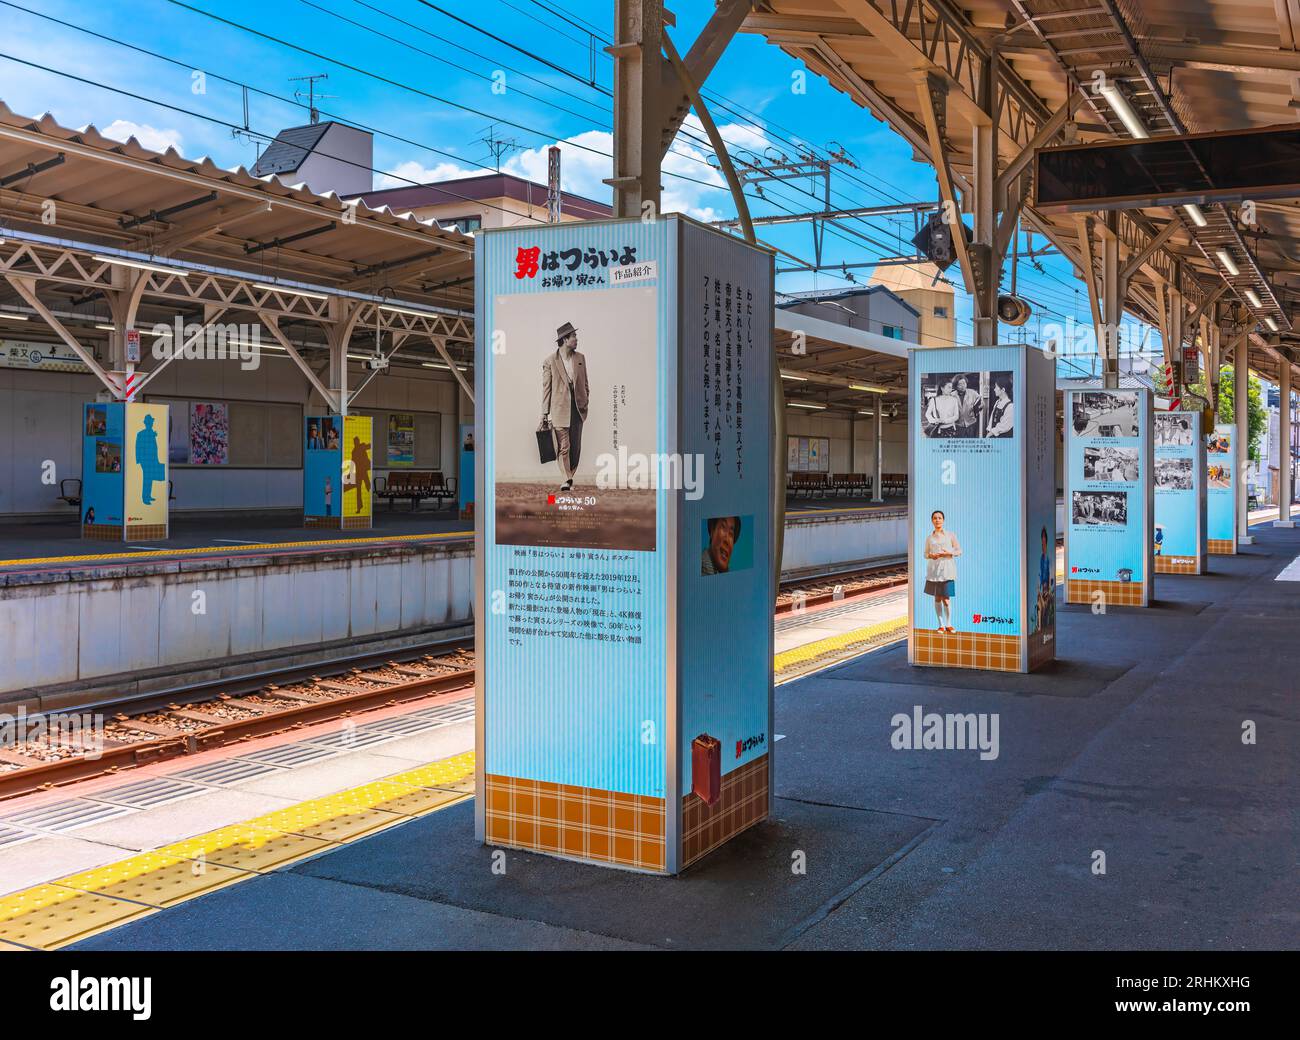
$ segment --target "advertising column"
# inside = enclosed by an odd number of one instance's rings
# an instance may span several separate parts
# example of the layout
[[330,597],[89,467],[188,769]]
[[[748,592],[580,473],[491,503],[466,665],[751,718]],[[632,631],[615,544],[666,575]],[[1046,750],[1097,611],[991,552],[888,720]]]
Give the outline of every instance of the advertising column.
[[126,404],[120,402],[84,403],[83,410],[83,424],[81,530],[83,539],[122,541],[124,534],[124,465],[123,446]]
[[772,649],[770,378],[772,255],[671,215],[653,222],[615,221],[485,231],[478,237],[475,448],[478,700],[476,834],[484,842],[658,873],[673,873],[767,815]]
[[916,665],[1027,672],[1055,658],[1055,371],[1051,358],[1021,346],[912,350],[909,354],[910,447],[909,662]]
[[169,537],[169,498],[170,486],[168,477],[169,409],[168,405],[131,402],[125,405],[126,427],[126,460],[124,484],[125,539],[130,540],[157,540]]
[[1238,488],[1234,442],[1236,430],[1234,424],[1217,424],[1207,439],[1206,477],[1207,519],[1207,549],[1209,554],[1233,555],[1238,551],[1235,533]]
[[344,457],[342,461],[343,529],[366,529],[373,526],[372,476],[373,472],[373,417],[361,415],[349,415],[344,418]]
[[1154,514],[1152,496],[1152,397],[1147,389],[1099,390],[1067,390],[1064,397],[1066,477],[1065,601],[1071,603],[1149,607],[1152,599]]
[[1206,573],[1206,456],[1201,437],[1202,412],[1198,411],[1158,412],[1154,417],[1154,475],[1155,529],[1153,537],[1156,573],[1201,574]]
[[309,415],[304,418],[304,463],[303,484],[304,506],[304,526],[314,528],[341,529],[343,504],[343,417],[335,415]]
[[169,409],[167,405],[117,402],[85,403],[82,424],[82,536],[89,539],[114,541],[167,539],[169,532]]

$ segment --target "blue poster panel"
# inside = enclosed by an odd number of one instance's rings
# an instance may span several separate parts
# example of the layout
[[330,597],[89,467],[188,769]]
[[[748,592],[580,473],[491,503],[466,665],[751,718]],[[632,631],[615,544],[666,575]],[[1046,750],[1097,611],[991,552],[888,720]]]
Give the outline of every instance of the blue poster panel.
[[459,464],[457,489],[458,495],[458,511],[461,518],[466,517],[475,499],[474,487],[475,463],[475,444],[473,424],[462,424],[459,429]]
[[336,415],[311,415],[304,417],[304,520],[307,525],[341,527],[343,508],[343,418]]
[[1207,513],[1207,549],[1210,554],[1235,554],[1237,550],[1236,534],[1238,481],[1234,440],[1236,432],[1234,424],[1216,424],[1207,439],[1206,477]]
[[766,816],[772,734],[771,704],[775,586],[772,551],[772,374],[770,332],[773,303],[771,256],[689,223],[682,228],[680,409],[678,419],[682,457],[697,460],[697,485],[680,495],[678,562],[680,589],[678,600],[680,697],[679,758],[684,827],[683,866],[709,849],[703,838],[711,815],[725,821],[712,837],[718,842]]
[[478,561],[479,738],[476,834],[486,842],[655,872],[674,872],[767,815],[772,660],[771,389],[772,255],[678,216],[651,221],[613,221],[490,230],[479,235],[476,252],[477,342],[473,481]]
[[1206,536],[1205,453],[1201,437],[1202,412],[1197,411],[1158,412],[1154,417],[1154,463],[1153,472],[1155,515],[1153,542],[1155,568],[1158,573],[1199,574],[1205,572]]
[[913,664],[1023,671],[1054,656],[1055,582],[1054,374],[1049,358],[1020,346],[918,350],[910,352],[910,441],[911,571],[909,659]]
[[[675,451],[677,276],[675,220],[534,225],[481,233],[476,241],[476,551],[481,572],[478,650],[482,702],[478,831],[488,841],[652,870],[666,869],[667,721],[670,490],[659,485],[655,463]],[[539,795],[541,784],[567,793],[585,808],[582,821],[560,821],[506,809],[510,800]],[[607,823],[618,805],[633,810],[637,824],[618,831]]]
[[124,537],[124,456],[125,406],[121,401],[83,404],[82,493],[82,529],[84,537],[119,538]]
[[1138,389],[1092,389],[1067,391],[1063,401],[1065,429],[1066,483],[1066,602],[1130,606],[1146,606],[1151,602],[1153,534],[1152,485],[1152,403],[1150,390]]

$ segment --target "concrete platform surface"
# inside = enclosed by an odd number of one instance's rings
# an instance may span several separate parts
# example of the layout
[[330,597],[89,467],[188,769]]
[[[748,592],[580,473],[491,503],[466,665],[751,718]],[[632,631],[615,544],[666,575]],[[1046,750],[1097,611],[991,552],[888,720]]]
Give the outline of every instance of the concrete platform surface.
[[[1274,579],[1300,552],[1300,532],[1265,528],[1239,556],[1213,558],[1207,577],[1160,576],[1157,609],[1114,608],[1106,615],[1062,609],[1058,616],[1058,664],[1029,677],[911,670],[900,645],[784,685],[777,692],[776,814],[677,879],[655,878],[506,851],[504,874],[492,872],[492,851],[473,844],[467,804],[416,820],[280,872],[139,920],[81,944],[94,949],[511,947],[594,948],[623,943],[660,948],[1238,949],[1300,947],[1296,758],[1300,727],[1295,691],[1299,662],[1300,583]],[[999,726],[995,757],[972,750],[894,750],[894,718],[924,712],[985,714]],[[1242,742],[1246,724],[1254,723],[1256,742]]]
[[412,513],[382,511],[375,516],[374,528],[357,530],[329,530],[303,527],[299,519],[237,519],[173,520],[169,539],[123,543],[82,539],[75,516],[64,523],[0,523],[0,568],[14,565],[14,561],[38,561],[83,556],[97,556],[96,564],[108,559],[161,558],[156,554],[180,550],[213,549],[225,553],[241,551],[241,547],[288,543],[354,541],[396,536],[443,535],[459,531],[472,538],[472,522],[459,520],[454,509],[435,511],[430,508]]

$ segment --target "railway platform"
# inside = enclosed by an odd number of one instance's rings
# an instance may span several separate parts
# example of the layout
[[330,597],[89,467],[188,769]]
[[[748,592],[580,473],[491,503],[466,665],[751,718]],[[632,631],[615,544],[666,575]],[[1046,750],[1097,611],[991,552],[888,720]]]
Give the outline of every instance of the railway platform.
[[[252,811],[241,825],[232,808],[210,833],[170,837],[170,851],[150,861],[136,842],[129,866],[114,873],[111,859],[44,881],[44,899],[99,886],[104,920],[71,945],[79,950],[545,948],[824,948],[1229,949],[1278,947],[1293,942],[1295,831],[1290,792],[1296,731],[1293,680],[1299,660],[1288,632],[1300,611],[1300,583],[1293,579],[1300,535],[1262,523],[1251,529],[1256,541],[1236,556],[1216,558],[1211,574],[1164,580],[1150,609],[1058,607],[1058,661],[1028,675],[911,669],[899,642],[777,687],[776,813],[673,880],[476,845],[468,801],[415,798],[404,815],[379,805],[370,772],[350,773],[311,818],[280,813],[278,832]],[[931,751],[896,748],[891,735],[916,713],[972,713],[998,721],[994,740],[978,749]],[[157,907],[142,897],[154,870],[184,875],[195,856],[237,872]],[[449,755],[421,763],[393,762],[390,797],[439,787],[425,767],[448,768]],[[332,835],[303,831],[352,814]],[[22,845],[0,851],[0,877],[17,856]],[[743,901],[715,899],[718,890],[748,892]],[[381,828],[355,818],[388,811]],[[16,896],[11,892],[0,904],[12,920]],[[1241,739],[1246,721],[1257,728],[1254,743]]]

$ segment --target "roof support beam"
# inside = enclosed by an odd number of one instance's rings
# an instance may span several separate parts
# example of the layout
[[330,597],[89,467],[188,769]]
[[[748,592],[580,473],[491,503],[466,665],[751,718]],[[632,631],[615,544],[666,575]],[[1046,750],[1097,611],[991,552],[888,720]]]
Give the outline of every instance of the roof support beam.
[[339,397],[323,384],[292,343],[278,327],[279,315],[269,311],[258,311],[259,319],[304,374],[310,383],[332,411],[341,414]]
[[39,299],[36,293],[36,279],[10,273],[4,276],[18,293],[42,318],[57,335],[77,354],[80,359],[113,395],[115,399],[121,399],[122,394],[121,390],[95,358],[93,353],[83,346]]

